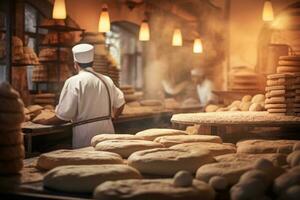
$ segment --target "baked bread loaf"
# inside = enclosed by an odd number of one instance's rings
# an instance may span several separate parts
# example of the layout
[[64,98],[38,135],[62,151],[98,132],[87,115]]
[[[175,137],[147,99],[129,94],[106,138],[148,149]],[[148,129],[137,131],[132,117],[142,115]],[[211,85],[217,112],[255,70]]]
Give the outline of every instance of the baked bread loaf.
[[192,186],[188,187],[178,187],[174,186],[172,179],[143,179],[141,180],[128,180],[112,181],[108,181],[100,185],[95,189],[94,194],[94,198],[101,200],[103,199],[108,200],[138,200],[147,200],[151,199],[160,200],[185,200],[190,199],[213,200],[215,197],[215,193],[213,189],[207,184],[201,181],[194,180]]
[[137,169],[143,174],[155,175],[168,176],[173,176],[177,172],[181,170],[185,170],[191,173],[195,173],[198,168],[204,164],[214,162],[214,158],[210,155],[208,151],[188,151],[173,149],[162,148],[153,149],[140,151],[134,153],[129,156],[128,161],[128,165],[129,165]]
[[94,147],[100,142],[102,142],[108,140],[142,140],[143,138],[136,135],[128,134],[101,134],[94,136],[91,141],[91,145]]
[[44,177],[43,182],[43,186],[48,189],[64,192],[75,193],[92,193],[95,188],[102,183],[106,181],[120,180],[127,179],[140,179],[142,178],[139,172],[135,169],[126,165],[118,165],[120,164],[110,165],[107,164],[103,165],[70,165],[57,167],[49,171]]
[[152,128],[154,129],[149,129],[136,133],[137,136],[142,137],[146,140],[153,140],[158,137],[162,136],[175,135],[184,135],[188,134],[184,131],[173,129],[166,129]]
[[218,136],[208,135],[176,135],[174,136],[165,136],[157,137],[154,141],[162,144],[166,147],[169,147],[175,145],[184,143],[201,142],[221,143],[222,143],[222,139]]
[[99,151],[92,151],[72,150],[58,150],[42,154],[38,159],[37,164],[37,168],[39,168],[45,170],[49,170],[59,166],[68,165],[91,165],[112,164],[122,164],[123,162],[122,157],[117,154],[109,152]]
[[121,155],[122,158],[126,158],[130,156],[133,153],[137,151],[156,148],[161,148],[164,146],[161,144],[156,142],[144,140],[107,140],[105,141],[100,142],[95,146],[95,150],[98,151],[106,151],[116,153],[120,155]]
[[213,157],[225,154],[229,154],[236,153],[236,148],[234,144],[223,143],[223,144],[214,143],[206,142],[195,142],[191,143],[186,143],[175,145],[170,147],[170,149],[177,149],[191,151],[208,151]]

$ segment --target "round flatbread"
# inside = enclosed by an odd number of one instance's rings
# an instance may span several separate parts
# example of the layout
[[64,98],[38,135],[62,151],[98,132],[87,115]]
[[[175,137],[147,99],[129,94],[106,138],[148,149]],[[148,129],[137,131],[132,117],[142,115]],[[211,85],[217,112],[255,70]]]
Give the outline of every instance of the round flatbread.
[[181,170],[185,170],[190,172],[195,173],[198,168],[204,164],[214,162],[214,158],[210,154],[208,151],[191,151],[193,152],[175,149],[156,148],[158,149],[153,149],[141,151],[136,152],[130,155],[128,159],[128,165],[129,165],[137,169],[143,174],[157,175],[168,176],[173,176],[177,172]]
[[41,169],[48,170],[59,166],[68,165],[91,165],[112,164],[120,164],[124,163],[120,155],[113,153],[109,152],[97,151],[92,151],[72,150],[59,150],[51,152],[42,154],[38,159],[37,163],[37,167]]
[[0,134],[1,139],[0,142],[0,149],[1,147],[1,146],[5,146],[14,145],[23,144],[23,133],[22,135],[21,130],[7,131],[2,131],[1,129]]
[[94,198],[101,200],[103,199],[108,200],[146,200],[152,199],[159,200],[186,200],[190,199],[213,200],[215,197],[215,193],[213,189],[207,184],[201,181],[194,180],[192,186],[188,187],[176,187],[173,182],[173,179],[145,179],[141,180],[128,180],[112,181],[108,181],[100,185],[95,189],[94,194]]
[[278,73],[289,73],[300,72],[300,67],[286,66],[278,66],[276,70]]
[[16,99],[20,97],[18,92],[11,87],[9,83],[5,82],[1,82],[3,83],[0,83],[0,97],[10,98],[12,99]]
[[107,151],[111,152],[116,153],[122,156],[122,158],[126,158],[130,156],[133,153],[137,151],[143,150],[156,148],[160,148],[165,147],[161,144],[156,142],[144,140],[109,140],[98,143],[95,147],[95,150],[100,151]]
[[270,108],[266,110],[270,113],[286,113],[287,111],[287,109],[283,108]]
[[139,172],[135,169],[126,165],[122,165],[116,164],[114,165],[73,165],[63,166],[57,167],[51,170],[45,175],[43,180],[43,184],[45,188],[63,192],[80,193],[92,193],[95,188],[102,183],[106,181],[118,180],[129,179],[140,179],[142,178]]
[[287,155],[286,154],[276,153],[258,154],[253,154],[240,153],[236,153],[232,154],[226,154],[214,157],[219,162],[233,162],[242,161],[252,163],[256,163],[254,162],[262,158],[266,159],[272,162],[274,166],[283,166],[287,164],[286,157],[287,159]]
[[14,160],[4,161],[0,161],[0,174],[3,175],[13,174],[17,174],[22,170],[23,166],[23,160],[21,159],[16,159]]
[[242,141],[237,143],[237,153],[248,153],[252,154],[269,153],[281,153],[288,154],[292,152],[293,145],[297,142],[299,141],[295,140],[265,140],[259,139],[261,140],[248,140]]
[[128,134],[101,134],[94,136],[91,141],[91,145],[94,147],[100,142],[102,142],[108,140],[142,140],[143,138],[144,137],[140,137],[136,135]]
[[300,61],[300,56],[281,56],[280,55],[279,60],[290,61]]
[[234,144],[223,143],[223,144],[214,143],[206,142],[196,142],[194,143],[185,143],[172,146],[170,149],[176,149],[190,151],[208,151],[213,157],[216,156],[226,154],[236,153],[236,148]]
[[294,77],[293,74],[281,73],[283,74],[277,73],[273,74],[271,74],[267,76],[267,78],[268,80],[273,79],[277,80],[282,78],[285,79],[289,79]]
[[288,104],[265,104],[265,108],[268,109],[284,109],[288,107]]
[[135,134],[138,135],[136,136],[142,137],[147,140],[153,140],[158,137],[163,136],[180,135],[186,135],[187,133],[185,131],[173,129],[146,129],[148,130],[141,131]]
[[170,147],[174,145],[185,143],[198,142],[205,142],[218,143],[222,143],[222,139],[218,136],[208,135],[181,135],[177,136],[162,136],[155,139],[154,141],[162,144],[166,147]]
[[202,166],[197,170],[196,174],[196,178],[203,181],[208,182],[212,177],[217,176],[221,176],[227,179],[228,183],[231,185],[237,183],[241,175],[252,168],[253,167],[253,163],[245,162],[241,161],[238,161],[234,162],[224,162],[207,164]]
[[267,86],[265,89],[267,92],[275,90],[283,90],[288,91],[289,90],[293,90],[293,87],[291,86],[282,85],[279,85],[275,86]]
[[281,66],[300,66],[300,60],[298,61],[291,61],[283,60],[279,60],[278,65]]
[[0,112],[3,113],[23,113],[24,111],[24,106],[23,101],[19,98],[15,99],[7,98],[0,98]]

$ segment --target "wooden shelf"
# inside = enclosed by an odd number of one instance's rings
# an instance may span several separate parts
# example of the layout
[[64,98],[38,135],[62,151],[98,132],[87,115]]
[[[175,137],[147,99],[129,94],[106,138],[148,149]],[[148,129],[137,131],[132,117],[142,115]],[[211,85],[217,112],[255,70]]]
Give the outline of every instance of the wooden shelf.
[[68,26],[58,25],[39,25],[41,26],[36,26],[37,28],[46,29],[59,32],[63,32],[78,31],[84,31],[84,29],[77,28]]

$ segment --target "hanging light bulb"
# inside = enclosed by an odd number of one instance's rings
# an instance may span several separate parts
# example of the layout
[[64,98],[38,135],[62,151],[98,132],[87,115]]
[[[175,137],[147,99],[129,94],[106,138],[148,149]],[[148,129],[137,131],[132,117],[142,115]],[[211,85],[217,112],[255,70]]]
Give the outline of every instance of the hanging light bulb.
[[107,5],[103,5],[102,10],[100,14],[98,26],[98,32],[105,33],[110,31],[110,19],[108,10]]
[[271,1],[265,1],[263,9],[263,13],[262,17],[263,21],[268,22],[273,21],[274,17],[273,9]]
[[203,48],[201,39],[198,38],[194,40],[193,48],[193,52],[196,53],[203,53]]
[[147,20],[143,20],[143,21],[140,27],[139,34],[139,40],[142,41],[149,41],[150,39],[150,32],[149,25]]
[[66,19],[66,11],[65,0],[55,0],[53,8],[52,17],[54,19]]
[[182,46],[183,44],[181,30],[179,29],[175,29],[173,34],[172,43],[173,46]]

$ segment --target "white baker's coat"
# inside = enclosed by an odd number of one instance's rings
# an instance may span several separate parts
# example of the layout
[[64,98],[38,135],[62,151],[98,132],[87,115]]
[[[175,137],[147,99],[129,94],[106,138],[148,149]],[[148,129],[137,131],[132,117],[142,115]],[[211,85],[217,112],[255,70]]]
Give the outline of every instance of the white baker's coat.
[[208,102],[214,99],[214,96],[212,92],[213,86],[212,87],[212,82],[210,80],[206,79],[202,82],[202,83],[197,85],[197,92],[200,102],[201,106],[206,106]]
[[[59,103],[56,108],[56,116],[63,120],[77,122],[98,117],[107,116],[108,114],[108,95],[104,85],[96,76],[88,72],[80,71],[77,75],[73,76],[66,80],[61,93]],[[73,129],[73,148],[79,148],[89,146],[92,137],[98,134],[107,133],[114,133],[114,128],[111,120],[105,120],[76,126]],[[111,104],[113,108],[119,108],[125,103],[124,96],[120,89],[117,88],[109,77],[99,74],[105,81],[109,89],[111,98]],[[87,70],[92,70],[92,68],[87,68]]]

